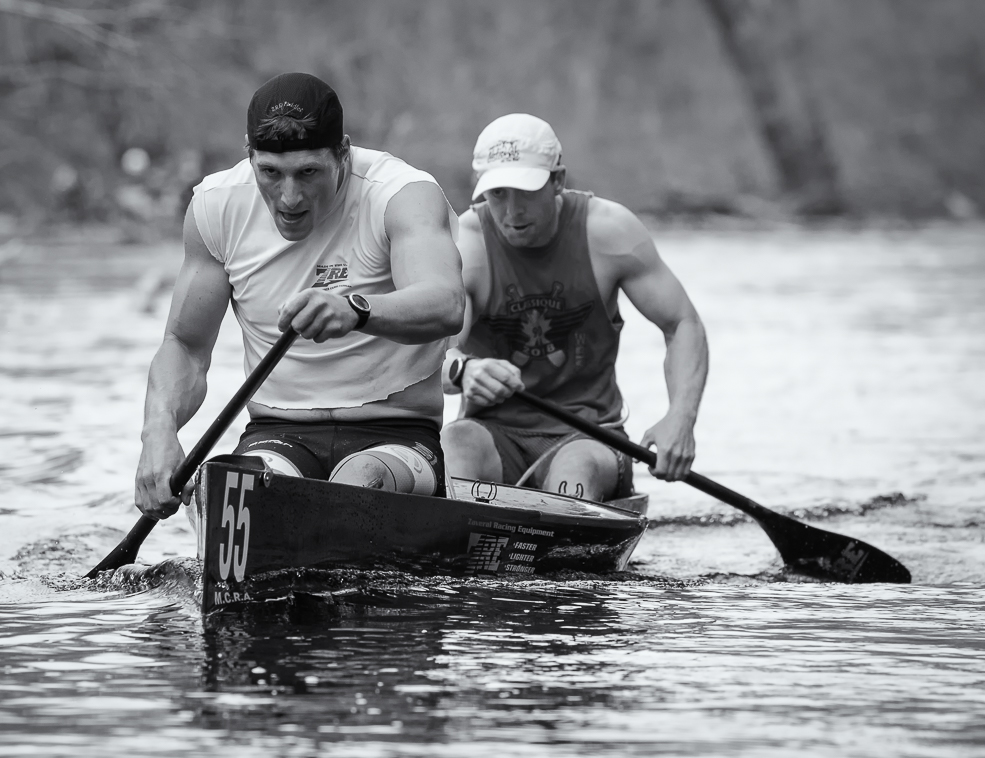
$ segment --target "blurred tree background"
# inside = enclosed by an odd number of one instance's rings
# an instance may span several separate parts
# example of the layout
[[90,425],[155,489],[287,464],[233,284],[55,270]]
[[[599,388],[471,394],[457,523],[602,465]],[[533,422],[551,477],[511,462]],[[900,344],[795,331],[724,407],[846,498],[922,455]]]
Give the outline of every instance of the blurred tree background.
[[822,215],[971,218],[985,207],[985,2],[970,0],[410,0],[131,0],[0,0],[0,214],[23,225],[59,221],[131,221],[174,232],[190,188],[205,173],[227,167],[243,157],[246,106],[254,89],[276,73],[295,69],[319,75],[339,90],[354,143],[387,150],[434,174],[459,212],[467,206],[471,184],[471,147],[484,124],[505,112],[528,111],[551,121],[560,137],[572,185],[621,201],[635,210],[659,214]]

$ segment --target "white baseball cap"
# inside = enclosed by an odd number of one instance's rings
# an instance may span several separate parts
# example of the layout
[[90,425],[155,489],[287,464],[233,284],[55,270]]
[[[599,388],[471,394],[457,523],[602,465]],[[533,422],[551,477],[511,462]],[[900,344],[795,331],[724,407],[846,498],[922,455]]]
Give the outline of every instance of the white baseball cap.
[[545,121],[529,114],[514,113],[493,120],[480,134],[474,147],[472,168],[479,177],[471,199],[476,200],[485,192],[493,188],[507,187],[530,191],[542,188],[548,180],[551,172],[560,167],[561,145],[550,125]]

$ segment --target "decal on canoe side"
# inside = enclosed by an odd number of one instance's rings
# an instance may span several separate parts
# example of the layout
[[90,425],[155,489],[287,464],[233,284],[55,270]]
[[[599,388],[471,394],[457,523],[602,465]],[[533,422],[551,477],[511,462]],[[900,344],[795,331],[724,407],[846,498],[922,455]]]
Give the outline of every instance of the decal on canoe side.
[[[512,537],[472,532],[469,536],[467,551],[469,557],[466,569],[468,573],[499,573],[527,574],[535,572],[535,562],[538,545],[532,542],[514,540],[510,545]],[[511,528],[517,529],[516,525]]]
[[526,535],[554,538],[555,534],[554,530],[537,528],[525,526],[498,522],[493,520],[481,521],[470,517],[466,520],[469,526],[474,527],[504,531]]
[[499,569],[500,557],[509,540],[507,536],[502,537],[479,533],[470,533],[467,551],[469,558],[467,565],[468,573],[486,572],[497,573]]
[[248,591],[235,591],[228,589],[228,585],[220,585],[212,590],[212,607],[225,605],[231,603],[248,602],[253,599]]
[[[242,582],[245,576],[249,546],[250,526],[250,510],[245,504],[246,493],[254,489],[255,475],[229,471],[226,476],[221,525],[220,529],[226,531],[226,538],[219,546],[219,576],[222,581],[229,580],[230,569],[236,581]],[[238,503],[235,509],[231,500],[236,501],[238,492]],[[236,540],[241,531],[242,539]]]

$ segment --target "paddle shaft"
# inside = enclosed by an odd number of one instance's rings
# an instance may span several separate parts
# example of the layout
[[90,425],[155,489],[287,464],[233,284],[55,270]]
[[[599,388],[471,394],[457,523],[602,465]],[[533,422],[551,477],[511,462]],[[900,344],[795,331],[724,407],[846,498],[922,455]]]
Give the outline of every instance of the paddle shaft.
[[[614,449],[650,466],[657,466],[657,454],[641,445],[631,442],[623,436],[574,414],[555,404],[531,394],[525,390],[519,390],[515,396],[524,402],[592,437]],[[755,518],[761,518],[773,512],[758,503],[692,470],[684,479],[685,483]]]
[[249,375],[244,383],[226,405],[199,441],[174,472],[169,481],[172,492],[176,497],[233,421],[243,409],[299,335],[292,329],[287,329]]
[[[514,396],[528,404],[619,451],[652,467],[656,465],[657,457],[656,452],[632,442],[625,437],[589,421],[554,404],[537,397],[520,389]],[[769,512],[766,508],[736,492],[695,472],[690,472],[683,481],[693,487],[742,511],[755,518],[766,516]]]
[[[574,414],[560,406],[531,394],[525,390],[519,390],[513,395],[518,399],[594,438],[614,449],[650,466],[657,466],[657,454],[651,450],[628,440],[623,436]],[[775,518],[780,515],[754,501],[692,470],[682,481],[687,484],[735,508],[761,522],[765,519]]]
[[[177,497],[211,450],[252,397],[299,335],[292,329],[287,329],[257,365],[198,442],[170,476],[169,483],[172,494]],[[86,574],[86,578],[93,578],[100,572],[117,568],[133,562],[141,545],[158,521],[143,514],[126,537],[96,566]]]

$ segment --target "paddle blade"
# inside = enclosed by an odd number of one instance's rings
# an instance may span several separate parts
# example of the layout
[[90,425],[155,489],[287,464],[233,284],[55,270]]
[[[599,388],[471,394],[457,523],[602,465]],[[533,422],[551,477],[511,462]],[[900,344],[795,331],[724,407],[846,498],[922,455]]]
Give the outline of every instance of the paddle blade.
[[121,542],[98,564],[84,576],[89,579],[94,578],[100,573],[104,571],[114,570],[122,566],[134,563],[140,547],[150,532],[158,522],[146,516],[141,516],[135,525]]
[[849,583],[911,583],[911,573],[898,561],[879,549],[859,540],[807,525],[776,513],[765,516],[758,514],[752,516],[759,522],[778,549],[786,565],[794,571],[819,579]]
[[785,564],[795,571],[820,579],[850,583],[911,583],[910,572],[898,561],[882,551],[859,540],[811,526],[771,510],[750,499],[692,470],[684,480],[688,484],[746,513],[760,525],[777,548]]

